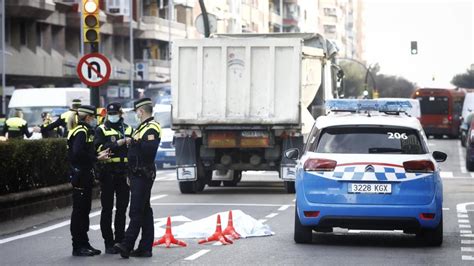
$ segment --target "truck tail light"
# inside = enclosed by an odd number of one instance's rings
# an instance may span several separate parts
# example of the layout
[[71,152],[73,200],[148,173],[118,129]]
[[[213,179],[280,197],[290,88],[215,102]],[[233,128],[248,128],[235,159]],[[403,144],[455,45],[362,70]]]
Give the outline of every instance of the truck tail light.
[[309,159],[305,162],[304,166],[304,170],[307,171],[332,171],[336,168],[337,162],[333,160],[325,159]]
[[211,148],[233,148],[237,147],[237,136],[235,132],[213,132],[208,134],[208,146]]
[[429,160],[415,160],[411,161],[407,161],[403,163],[403,165],[405,169],[406,172],[423,172],[430,173],[434,171],[435,169],[433,162]]

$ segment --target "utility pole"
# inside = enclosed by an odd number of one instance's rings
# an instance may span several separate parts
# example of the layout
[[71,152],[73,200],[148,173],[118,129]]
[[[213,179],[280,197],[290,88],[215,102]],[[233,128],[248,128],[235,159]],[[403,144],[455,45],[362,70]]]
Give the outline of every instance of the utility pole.
[[2,1],[1,5],[1,9],[2,31],[1,35],[2,51],[2,114],[6,114],[6,71],[5,56],[6,56],[5,45],[5,0],[0,0]]

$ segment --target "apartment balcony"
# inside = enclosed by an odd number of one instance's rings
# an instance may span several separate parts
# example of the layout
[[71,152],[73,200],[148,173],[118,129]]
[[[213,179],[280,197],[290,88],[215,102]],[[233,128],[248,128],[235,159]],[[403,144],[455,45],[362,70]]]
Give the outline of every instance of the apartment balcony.
[[45,19],[55,12],[55,4],[53,0],[6,0],[5,4],[6,12],[9,16],[14,17],[18,17],[34,19],[38,19],[40,20]]
[[138,29],[139,31],[137,35],[137,39],[153,39],[157,40],[168,41],[170,37],[173,38],[185,38],[187,29],[185,24],[184,24],[153,16],[143,16],[141,21],[138,25]]
[[170,60],[143,59],[135,60],[136,80],[150,81],[157,82],[168,82],[170,79]]

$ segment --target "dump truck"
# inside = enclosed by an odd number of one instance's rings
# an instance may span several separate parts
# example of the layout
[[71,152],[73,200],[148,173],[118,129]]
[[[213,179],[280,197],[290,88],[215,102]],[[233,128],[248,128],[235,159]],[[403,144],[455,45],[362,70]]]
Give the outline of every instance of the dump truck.
[[172,108],[172,128],[175,132],[176,165],[177,177],[181,193],[194,193],[202,191],[205,186],[220,186],[222,180],[225,186],[235,186],[241,181],[242,171],[278,171],[287,192],[294,193],[295,164],[284,157],[284,151],[291,148],[302,148],[305,136],[309,133],[316,117],[324,113],[324,100],[333,98],[337,96],[335,57],[336,51],[334,45],[318,34],[226,34],[203,39],[190,39],[174,40],[172,47],[171,80]]

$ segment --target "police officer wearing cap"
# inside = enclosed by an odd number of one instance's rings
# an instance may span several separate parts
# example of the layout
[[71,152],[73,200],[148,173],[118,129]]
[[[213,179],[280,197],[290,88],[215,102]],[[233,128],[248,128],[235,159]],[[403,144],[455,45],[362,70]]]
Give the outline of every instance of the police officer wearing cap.
[[91,209],[93,178],[93,166],[98,161],[109,160],[108,154],[109,150],[105,150],[97,155],[93,145],[93,139],[92,130],[96,122],[96,107],[88,105],[82,105],[77,110],[77,117],[73,119],[78,123],[74,123],[67,136],[68,157],[71,169],[71,183],[73,187],[73,208],[71,216],[70,230],[72,236],[73,256],[91,256],[98,255],[102,252],[94,248],[90,245],[87,233],[89,229],[89,214]]
[[[130,179],[131,199],[129,217],[130,215],[130,222],[126,232],[124,240],[114,246],[123,258],[134,257],[152,257],[152,246],[154,238],[154,223],[153,212],[150,203],[151,192],[156,174],[154,161],[161,137],[161,129],[159,124],[153,119],[153,108],[151,98],[144,98],[134,102],[134,108],[138,118],[141,123],[132,135],[132,138],[128,153],[128,159],[130,174]],[[142,231],[142,237],[137,248],[133,250],[135,243],[141,229]]]
[[[101,201],[102,209],[101,213],[100,226],[105,245],[105,253],[110,254],[118,254],[114,247],[114,243],[119,243],[124,239],[127,206],[129,202],[130,192],[129,186],[127,182],[128,174],[127,155],[128,149],[127,145],[130,144],[133,129],[123,122],[121,105],[118,103],[111,103],[106,108],[107,112],[106,121],[95,130],[94,143],[97,152],[101,152],[107,149],[111,151],[110,159],[102,162],[98,164],[98,174],[101,190]],[[114,194],[116,197],[116,209],[114,222],[115,236],[111,226],[112,222],[112,212],[114,205]]]
[[68,130],[72,129],[67,126],[77,122],[75,121],[70,121],[70,119],[74,119],[76,113],[78,108],[81,106],[81,100],[79,99],[74,99],[71,106],[70,110],[67,111],[61,114],[59,118],[53,122],[47,125],[42,124],[40,128],[35,128],[35,132],[40,132],[44,134],[59,127],[63,127],[64,129],[64,133],[63,131],[64,136],[67,136]]
[[3,130],[4,135],[9,139],[23,139],[25,135],[29,139],[32,135],[33,134],[29,131],[27,121],[23,119],[23,112],[20,110],[16,110],[15,115],[12,117],[6,120]]
[[[59,128],[54,128],[54,129],[49,131],[45,131],[42,133],[42,137],[43,139],[48,138],[57,138],[61,135],[60,132]],[[45,127],[46,127],[53,122],[51,116],[52,115],[48,112],[42,112],[41,115],[43,122],[42,126]]]

